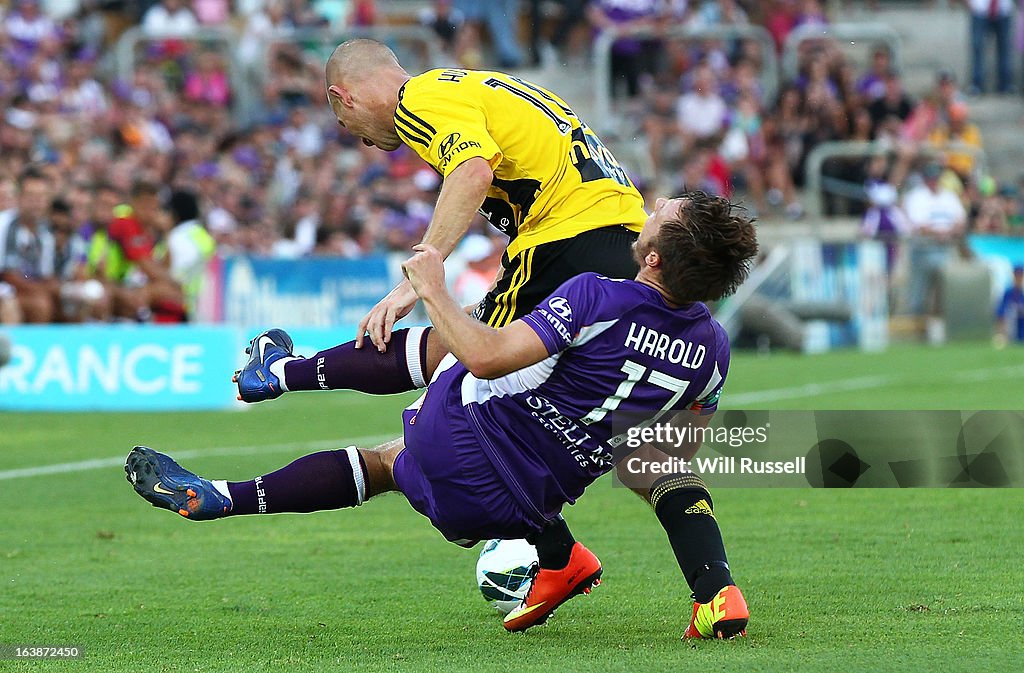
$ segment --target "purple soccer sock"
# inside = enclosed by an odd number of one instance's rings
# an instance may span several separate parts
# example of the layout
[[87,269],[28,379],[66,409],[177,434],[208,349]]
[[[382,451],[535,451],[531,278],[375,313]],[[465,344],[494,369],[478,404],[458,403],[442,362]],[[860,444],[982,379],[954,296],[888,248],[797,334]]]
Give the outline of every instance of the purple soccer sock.
[[345,449],[318,452],[301,457],[279,470],[245,482],[228,482],[227,486],[233,504],[229,515],[254,514],[268,514],[284,512],[313,512],[361,505],[365,498],[367,473],[365,464],[356,446]]
[[284,366],[284,385],[288,391],[349,389],[372,394],[389,394],[409,391],[427,386],[425,371],[427,337],[432,327],[414,327],[394,331],[386,352],[381,353],[367,341],[361,349],[356,349],[353,341],[322,351],[309,358],[288,361]]

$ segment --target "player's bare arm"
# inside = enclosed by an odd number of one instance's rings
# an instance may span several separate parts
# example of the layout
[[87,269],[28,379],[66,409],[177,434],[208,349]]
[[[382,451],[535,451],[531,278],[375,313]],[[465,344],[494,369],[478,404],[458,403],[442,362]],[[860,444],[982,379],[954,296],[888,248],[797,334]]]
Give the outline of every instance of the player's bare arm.
[[436,331],[449,349],[471,373],[479,378],[495,378],[538,362],[548,357],[547,349],[534,330],[520,320],[502,328],[495,329],[470,317],[448,292],[445,282],[443,260],[439,250],[428,245],[422,244],[415,247],[417,254],[402,265],[411,286],[423,301]]
[[[450,173],[443,183],[432,219],[421,243],[436,249],[444,259],[451,253],[467,231],[484,199],[493,177],[493,172],[485,159],[473,158],[461,164]],[[361,348],[366,334],[381,353],[385,351],[395,322],[409,313],[417,301],[417,296],[409,282],[404,280],[396,287],[363,318],[357,330],[356,347]]]

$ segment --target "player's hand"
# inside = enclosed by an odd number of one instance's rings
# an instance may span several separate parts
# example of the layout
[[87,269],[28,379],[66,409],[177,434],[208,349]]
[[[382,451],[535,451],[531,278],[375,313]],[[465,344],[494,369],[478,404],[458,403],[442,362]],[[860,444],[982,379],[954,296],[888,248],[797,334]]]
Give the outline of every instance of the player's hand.
[[425,298],[432,293],[441,292],[446,292],[445,275],[442,257],[437,249],[430,245],[418,244],[412,248],[417,253],[401,265],[404,273],[419,297]]
[[381,352],[385,352],[391,337],[391,333],[395,322],[408,314],[419,299],[408,280],[403,280],[366,315],[359,324],[355,344],[355,348],[362,348],[366,334],[375,347]]

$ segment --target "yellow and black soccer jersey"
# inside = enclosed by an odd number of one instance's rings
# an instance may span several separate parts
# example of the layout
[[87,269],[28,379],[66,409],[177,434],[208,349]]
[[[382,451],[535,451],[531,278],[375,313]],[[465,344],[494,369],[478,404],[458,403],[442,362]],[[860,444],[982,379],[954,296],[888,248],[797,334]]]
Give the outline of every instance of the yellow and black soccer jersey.
[[562,99],[541,87],[501,72],[437,69],[412,78],[402,87],[394,120],[401,139],[445,177],[469,158],[480,157],[488,161],[495,175],[480,212],[510,238],[508,258],[541,244],[569,238],[582,232],[613,225],[623,225],[638,232],[646,218],[642,197],[610,152]]

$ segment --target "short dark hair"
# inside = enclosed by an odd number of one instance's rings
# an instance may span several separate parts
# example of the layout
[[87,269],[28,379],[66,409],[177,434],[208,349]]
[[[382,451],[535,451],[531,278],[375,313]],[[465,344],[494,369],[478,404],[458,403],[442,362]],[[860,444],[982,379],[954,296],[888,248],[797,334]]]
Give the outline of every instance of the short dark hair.
[[745,216],[741,207],[720,196],[710,195],[702,191],[686,192],[679,197],[685,199],[676,216],[665,220],[651,245],[662,257],[661,276],[666,289],[675,300],[681,303],[715,301],[732,294],[747,277],[752,261],[759,251],[753,219]]
[[175,190],[171,195],[168,201],[167,205],[176,223],[180,223],[199,219],[200,211],[197,197],[193,192],[186,190]]
[[53,214],[71,215],[71,208],[68,202],[63,197],[58,197],[52,200],[50,209]]
[[41,170],[37,165],[31,165],[27,167],[19,174],[17,182],[19,189],[23,186],[25,182],[35,180],[50,183],[51,179],[49,175]]

